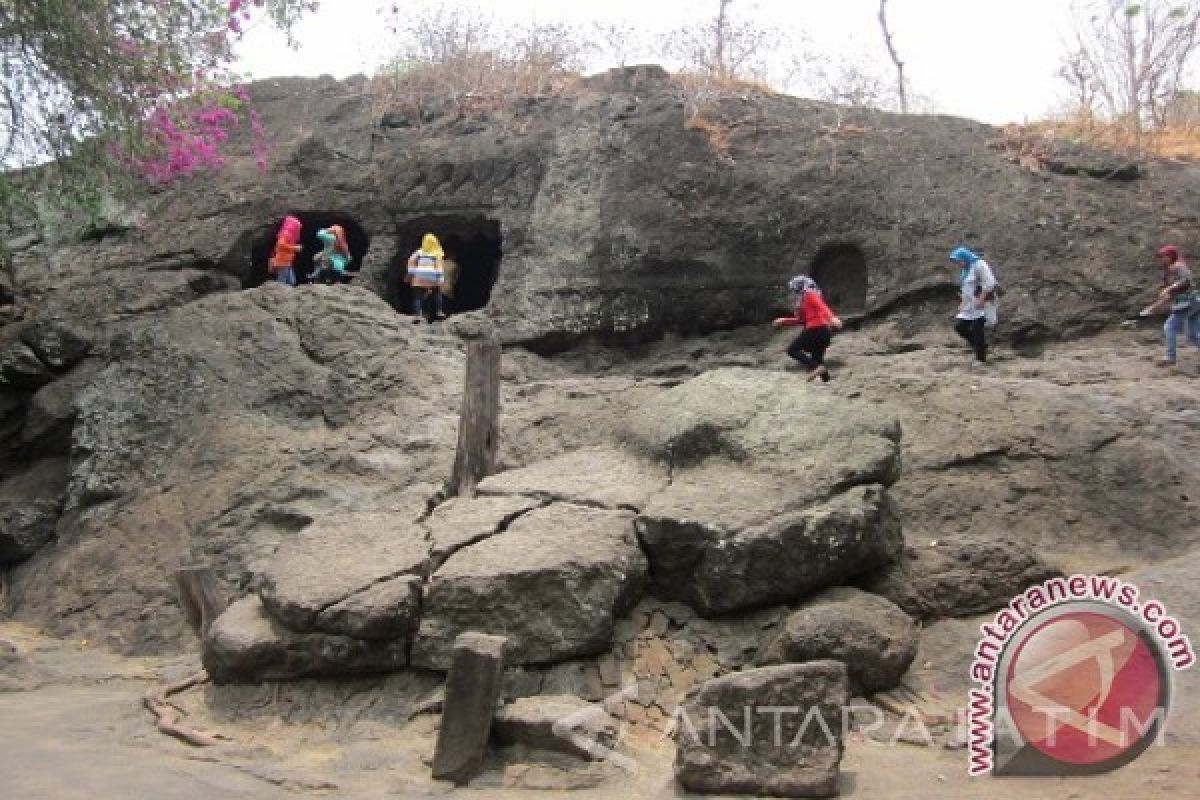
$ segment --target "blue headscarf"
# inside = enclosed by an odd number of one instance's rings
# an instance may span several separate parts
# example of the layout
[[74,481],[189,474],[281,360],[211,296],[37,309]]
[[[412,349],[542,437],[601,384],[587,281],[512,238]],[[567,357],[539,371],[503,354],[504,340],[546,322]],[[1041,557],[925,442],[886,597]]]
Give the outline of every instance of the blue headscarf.
[[965,247],[959,247],[950,254],[950,259],[960,262],[967,266],[973,265],[976,261],[981,260],[979,256],[971,250]]
[[960,284],[965,283],[974,264],[980,260],[980,257],[973,251],[965,247],[960,246],[953,251],[950,255],[950,259],[958,262],[962,264],[962,268],[960,272]]

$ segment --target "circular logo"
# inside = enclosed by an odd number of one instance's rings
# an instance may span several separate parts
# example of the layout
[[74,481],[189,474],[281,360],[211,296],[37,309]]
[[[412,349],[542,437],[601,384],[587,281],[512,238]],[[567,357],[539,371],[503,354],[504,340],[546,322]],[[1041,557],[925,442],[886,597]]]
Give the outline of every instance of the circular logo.
[[1065,607],[1030,621],[1012,644],[1001,678],[1005,704],[1013,726],[1026,746],[1064,767],[1062,774],[1105,771],[1119,767],[1140,755],[1157,738],[1169,704],[1169,676],[1159,647],[1134,618],[1115,608],[1089,602]]

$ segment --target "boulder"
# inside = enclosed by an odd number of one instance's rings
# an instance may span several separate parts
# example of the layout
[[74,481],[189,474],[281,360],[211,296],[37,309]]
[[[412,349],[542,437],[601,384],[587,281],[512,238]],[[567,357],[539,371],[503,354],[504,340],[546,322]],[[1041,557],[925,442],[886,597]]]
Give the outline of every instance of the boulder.
[[354,639],[347,636],[313,633],[300,634],[288,630],[271,618],[258,597],[251,595],[236,601],[213,622],[204,640],[203,659],[206,668],[217,682],[240,682],[279,681],[310,677],[343,677],[393,671],[405,666],[408,641],[404,638],[376,641]]
[[706,616],[793,600],[846,581],[862,573],[879,568],[898,557],[903,547],[900,523],[882,486],[863,486],[846,491],[826,503],[801,511],[781,513],[768,520],[756,520],[739,529],[709,521],[685,508],[671,509],[657,499],[637,520],[638,533],[650,561],[656,595],[684,601]]
[[853,692],[872,693],[896,687],[915,658],[918,644],[918,630],[912,618],[886,599],[848,587],[839,587],[822,592],[788,617],[779,635],[764,647],[758,658],[759,664],[799,663],[822,660],[835,660],[846,664]]
[[447,680],[442,716],[432,767],[433,778],[443,780],[451,780],[460,785],[468,782],[481,769],[486,752],[494,712],[500,697],[504,661],[505,637],[468,632],[456,637],[452,650],[452,664]]
[[57,523],[63,508],[68,470],[66,459],[47,459],[37,463],[25,472],[4,482],[0,487],[0,566],[26,560],[55,536]]
[[493,736],[500,743],[506,745],[520,744],[529,747],[559,752],[589,760],[602,756],[615,745],[619,732],[618,724],[602,707],[570,695],[542,695],[531,697],[523,697],[497,711],[493,723]]
[[735,368],[713,370],[631,408],[616,436],[633,452],[667,469],[672,481],[642,504],[636,527],[650,562],[655,592],[662,597],[687,602],[703,614],[710,615],[792,600],[889,563],[901,550],[900,526],[885,491],[899,474],[899,424],[890,416],[817,390],[798,376]]
[[922,620],[971,616],[1000,608],[1026,588],[1062,574],[1059,570],[1044,563],[1030,545],[1013,535],[979,540],[963,539],[940,540],[935,546],[908,549],[896,562],[864,577],[860,584],[865,590],[886,598],[912,616]]
[[789,797],[830,797],[839,793],[839,767],[843,753],[842,710],[849,698],[846,665],[836,661],[817,661],[804,664],[763,667],[709,680],[677,711],[675,777],[684,790],[705,794],[744,794]]
[[557,503],[521,516],[507,530],[454,553],[430,578],[423,601],[422,616],[413,651],[414,666],[445,670],[450,666],[452,641],[461,633],[472,630],[500,633],[509,638],[508,661],[513,664],[551,663],[604,652],[610,645],[615,618],[634,604],[646,584],[646,560],[636,542],[632,513]]
[[417,581],[397,580],[402,577],[422,577],[429,558],[429,546],[423,529],[398,514],[377,512],[325,516],[282,545],[262,576],[261,598],[269,613],[295,632],[319,631],[368,638],[381,638],[381,631],[406,632],[415,621]]

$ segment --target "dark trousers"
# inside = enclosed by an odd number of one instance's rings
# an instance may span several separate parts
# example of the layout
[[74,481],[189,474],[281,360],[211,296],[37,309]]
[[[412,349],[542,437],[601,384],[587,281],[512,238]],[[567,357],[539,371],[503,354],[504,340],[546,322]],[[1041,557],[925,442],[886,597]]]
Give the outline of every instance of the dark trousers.
[[[441,289],[436,288],[414,288],[412,296],[413,310],[414,315],[418,317],[425,316],[430,319],[443,316],[443,306]],[[426,313],[426,300],[432,301],[432,312]]]
[[830,343],[832,335],[830,329],[826,326],[811,328],[806,328],[793,342],[787,349],[787,354],[811,370],[823,365],[825,353]]
[[984,363],[987,358],[987,343],[984,317],[979,319],[969,320],[960,319],[956,320],[955,331],[972,346],[977,360]]

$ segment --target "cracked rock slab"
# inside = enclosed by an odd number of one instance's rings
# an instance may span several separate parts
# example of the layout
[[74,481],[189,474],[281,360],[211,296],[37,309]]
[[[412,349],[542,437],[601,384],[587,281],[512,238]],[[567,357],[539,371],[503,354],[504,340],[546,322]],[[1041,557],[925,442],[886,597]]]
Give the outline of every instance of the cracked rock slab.
[[634,534],[632,513],[557,503],[519,517],[507,531],[466,548],[451,556],[432,576],[425,592],[421,621],[413,649],[413,665],[438,670],[449,669],[454,638],[465,631],[479,631],[508,637],[507,661],[511,664],[551,663],[602,653],[610,647],[615,618],[635,603],[646,583],[647,563]]
[[217,682],[288,680],[309,677],[340,677],[390,672],[406,665],[407,639],[369,641],[319,633],[300,634],[287,630],[270,616],[257,596],[250,595],[235,602],[214,621],[203,642],[203,656],[205,667]]
[[481,495],[521,495],[611,509],[641,509],[653,494],[667,485],[666,471],[653,463],[616,449],[606,448],[585,448],[523,468],[487,477],[478,487]]
[[359,639],[393,639],[407,637],[415,629],[420,607],[421,577],[412,575],[405,575],[367,588],[326,609],[317,616],[314,627],[320,631],[345,635]]
[[469,498],[455,497],[437,507],[425,521],[425,526],[430,532],[432,568],[436,569],[449,557],[464,547],[483,540],[503,530],[517,517],[540,505],[540,501],[524,496],[497,496]]
[[[289,628],[298,632],[323,631],[355,635],[363,629],[378,630],[382,627],[407,627],[416,608],[402,582],[392,587],[376,587],[400,577],[424,575],[430,555],[425,530],[398,513],[360,513],[323,517],[282,545],[262,576],[261,600],[269,613]],[[393,606],[364,609],[363,604],[381,598]]]

